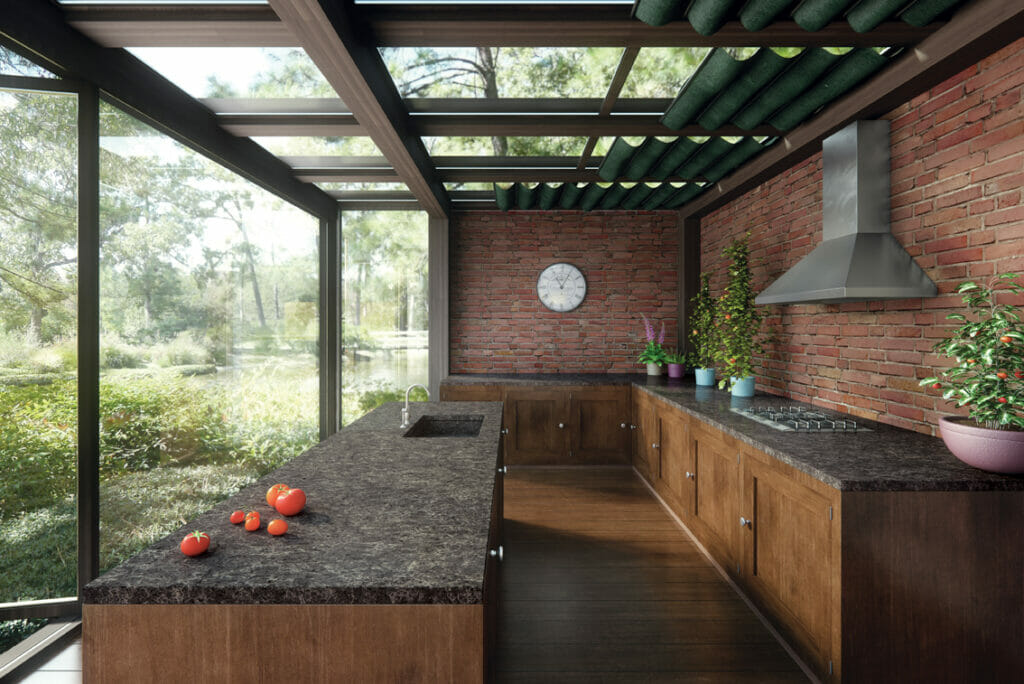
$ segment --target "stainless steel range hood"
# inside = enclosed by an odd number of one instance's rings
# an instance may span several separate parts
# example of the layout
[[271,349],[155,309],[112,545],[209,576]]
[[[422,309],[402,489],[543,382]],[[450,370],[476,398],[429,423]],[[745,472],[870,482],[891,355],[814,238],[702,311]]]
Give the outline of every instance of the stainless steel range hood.
[[756,297],[756,304],[827,303],[929,297],[937,296],[937,287],[893,236],[890,229],[889,121],[878,120],[854,122],[823,141],[823,240],[817,247]]

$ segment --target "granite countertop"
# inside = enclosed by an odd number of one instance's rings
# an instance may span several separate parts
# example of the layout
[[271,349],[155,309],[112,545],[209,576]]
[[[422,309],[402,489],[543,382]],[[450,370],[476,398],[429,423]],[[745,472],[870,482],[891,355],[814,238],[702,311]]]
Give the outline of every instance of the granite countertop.
[[[423,415],[478,415],[484,417],[478,437],[404,438],[400,422],[401,402],[385,404],[85,586],[84,603],[125,604],[337,604],[482,603],[490,517],[503,407],[497,402],[411,402],[411,423]],[[266,532],[266,523],[278,515],[266,505],[265,491],[278,481],[303,489],[308,497],[305,511],[288,519],[288,533],[275,539]],[[206,530],[212,538],[211,552],[192,559],[181,554],[177,547],[188,531]],[[228,521],[231,510],[260,511],[264,527],[250,533]]]
[[682,381],[636,374],[534,375],[479,374],[451,376],[443,382],[452,384],[487,383],[511,384],[505,377],[517,378],[514,384],[529,384],[539,377],[541,385],[613,385],[626,383],[660,398],[720,430],[837,489],[845,491],[971,491],[1024,490],[1024,477],[994,474],[968,466],[954,457],[939,438],[857,417],[858,423],[869,428],[870,432],[844,433],[816,433],[779,431],[731,411],[732,407],[793,406],[823,410],[805,403],[759,392],[751,399],[738,399],[716,388],[698,388],[690,378]]
[[628,385],[643,381],[646,376],[640,374],[618,373],[489,373],[487,374],[467,374],[451,375],[444,379],[442,384],[456,385],[461,384],[485,384],[555,386],[593,386]]

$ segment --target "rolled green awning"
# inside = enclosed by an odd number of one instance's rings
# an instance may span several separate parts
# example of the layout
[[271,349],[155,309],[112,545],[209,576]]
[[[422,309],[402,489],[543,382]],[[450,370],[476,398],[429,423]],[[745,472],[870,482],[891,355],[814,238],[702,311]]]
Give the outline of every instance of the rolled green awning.
[[[551,185],[543,184],[533,188],[525,184],[494,184],[495,195],[499,210],[545,210],[555,208],[555,204],[548,204],[557,196],[557,208],[566,210],[577,209],[586,211],[595,210],[647,210],[675,208],[701,193],[708,185],[704,183],[674,183],[600,184],[596,183]],[[508,201],[509,197],[524,198],[522,203]],[[525,198],[532,198],[533,202],[527,205]]]

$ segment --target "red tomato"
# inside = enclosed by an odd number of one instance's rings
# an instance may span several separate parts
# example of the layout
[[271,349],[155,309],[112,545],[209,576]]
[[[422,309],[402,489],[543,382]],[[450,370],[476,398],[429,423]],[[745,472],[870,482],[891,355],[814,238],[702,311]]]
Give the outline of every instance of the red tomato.
[[942,387],[941,383],[937,382],[932,385],[933,388],[938,389]]
[[275,504],[276,510],[283,515],[288,516],[292,516],[297,514],[303,510],[306,502],[306,495],[302,489],[292,489],[287,492],[279,496]]
[[235,510],[230,516],[230,522],[233,524],[239,524],[243,522],[245,518],[244,512],[240,510]]
[[206,532],[194,531],[186,536],[182,541],[180,545],[180,549],[185,556],[195,557],[205,552],[209,549],[210,543],[210,537]]
[[277,497],[291,489],[287,484],[273,484],[268,490],[266,494],[266,501],[269,506],[274,507]]
[[1008,376],[1006,372],[1001,371],[996,373],[998,379],[1006,379]]
[[1004,397],[998,397],[997,400],[998,402],[1003,404],[1007,403],[1008,400]]
[[279,536],[285,534],[288,528],[288,523],[282,519],[276,519],[268,523],[267,529],[268,533],[274,536]]
[[254,510],[245,515],[245,529],[248,531],[254,531],[259,529],[261,525],[260,514]]
[[1016,378],[1020,379],[1024,378],[1024,371],[1018,370],[1014,372],[1014,374]]
[[1009,335],[1004,335],[999,338],[999,342],[1005,343],[1009,343],[1013,340],[1012,339]]

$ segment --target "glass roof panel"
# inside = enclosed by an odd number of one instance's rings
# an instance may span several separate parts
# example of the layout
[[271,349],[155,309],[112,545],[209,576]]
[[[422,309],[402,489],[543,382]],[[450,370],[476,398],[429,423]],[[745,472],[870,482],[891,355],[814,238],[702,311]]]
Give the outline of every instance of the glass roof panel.
[[489,191],[493,189],[493,184],[489,182],[447,182],[443,184],[448,191],[458,190],[463,191]]
[[292,137],[255,137],[251,139],[273,154],[281,156],[383,156],[370,137],[347,137],[343,138],[327,137],[313,137],[296,136]]
[[350,182],[318,182],[314,184],[325,191],[407,191],[408,187],[405,183],[396,180],[395,182],[354,183]]
[[287,98],[296,97],[338,97],[305,52],[298,48],[128,48],[132,54],[193,97],[199,98],[208,97]]
[[688,78],[692,75],[711,49],[704,47],[683,47],[679,48],[645,48],[641,49],[620,94],[621,98],[674,98]]
[[26,59],[20,55],[1,46],[0,47],[0,74],[9,75],[48,78],[57,78],[54,74]]
[[404,97],[519,98],[604,98],[622,52],[622,48],[481,48],[381,48],[380,52],[399,90]]
[[[474,137],[426,137],[422,139],[430,155],[489,156],[573,156],[581,154],[587,139],[583,137],[566,137],[551,136],[547,137],[502,137],[496,138]],[[508,150],[500,155],[495,150],[495,140],[504,142]]]

